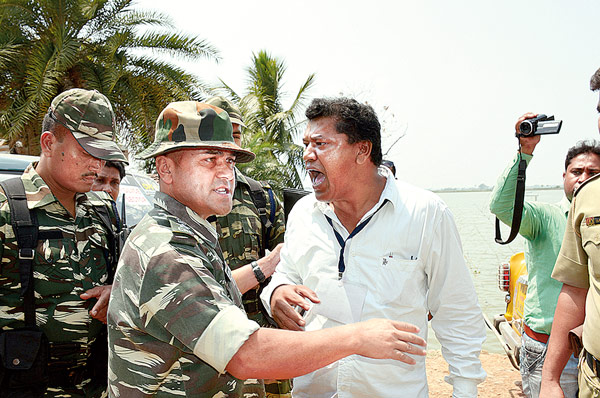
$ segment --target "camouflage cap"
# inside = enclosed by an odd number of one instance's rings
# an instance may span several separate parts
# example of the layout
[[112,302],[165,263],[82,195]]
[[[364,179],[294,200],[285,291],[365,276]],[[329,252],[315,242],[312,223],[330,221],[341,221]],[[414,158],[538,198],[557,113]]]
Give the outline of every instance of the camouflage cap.
[[218,107],[211,105],[194,101],[184,101],[170,103],[160,114],[156,123],[154,142],[138,156],[142,159],[146,159],[160,155],[173,150],[189,148],[212,148],[233,152],[236,156],[236,162],[243,163],[252,161],[256,156],[251,151],[243,149],[236,144],[233,139],[231,122],[227,112]]
[[240,109],[229,100],[223,97],[219,96],[214,96],[208,99],[207,99],[205,103],[218,107],[226,111],[230,117],[231,123],[235,123],[245,127],[247,126],[244,124]]
[[109,100],[102,94],[95,90],[87,90],[79,88],[75,88],[63,92],[54,98],[50,107],[50,115],[59,123],[70,130],[73,135],[84,150],[94,157],[104,160],[128,162],[115,141],[115,116]]

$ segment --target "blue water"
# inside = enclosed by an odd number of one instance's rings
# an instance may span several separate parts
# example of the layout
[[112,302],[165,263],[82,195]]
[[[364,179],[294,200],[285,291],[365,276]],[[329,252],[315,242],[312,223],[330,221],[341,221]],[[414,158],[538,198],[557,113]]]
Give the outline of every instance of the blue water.
[[[489,211],[488,204],[490,192],[448,192],[438,194],[446,203],[453,213],[462,242],[466,262],[472,273],[473,280],[481,308],[490,319],[497,315],[505,312],[505,293],[498,290],[497,275],[498,264],[508,260],[512,254],[523,250],[524,246],[523,239],[519,236],[508,245],[500,245],[494,242],[495,231],[494,226],[495,218]],[[563,195],[563,190],[527,190],[526,200],[555,203],[560,201]],[[490,352],[503,353],[503,349],[492,332],[488,330],[483,349]],[[438,349],[439,345],[431,329],[428,345],[430,349]],[[509,229],[503,225],[502,237],[506,238],[509,233]]]

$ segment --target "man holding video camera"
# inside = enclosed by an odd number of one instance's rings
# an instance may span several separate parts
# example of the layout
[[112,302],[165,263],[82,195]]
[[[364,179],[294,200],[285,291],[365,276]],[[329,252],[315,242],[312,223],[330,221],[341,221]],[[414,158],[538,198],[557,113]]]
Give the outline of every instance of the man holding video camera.
[[[519,232],[526,240],[525,257],[528,270],[528,287],[524,307],[524,326],[520,356],[520,370],[522,377],[524,394],[528,397],[539,397],[541,373],[557,300],[562,284],[550,277],[560,248],[573,191],[588,178],[600,172],[600,146],[594,142],[579,142],[568,150],[565,162],[565,170],[563,174],[563,184],[565,197],[558,203],[525,202]],[[519,164],[522,158],[529,164],[533,157],[533,152],[540,141],[541,125],[534,125],[537,114],[526,113],[517,120],[516,129],[519,139],[520,149],[509,166],[499,178],[491,196],[490,211],[494,214],[505,224],[512,225]],[[575,397],[577,393],[577,360],[571,357],[560,378],[560,383],[566,397]]]

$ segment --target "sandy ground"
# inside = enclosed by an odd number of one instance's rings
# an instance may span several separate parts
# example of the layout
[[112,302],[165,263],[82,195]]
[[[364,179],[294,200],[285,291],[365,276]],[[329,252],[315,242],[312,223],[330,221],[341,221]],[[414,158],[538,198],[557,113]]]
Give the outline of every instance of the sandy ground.
[[[478,396],[484,398],[492,397],[511,398],[523,398],[524,396],[521,391],[521,387],[514,382],[520,382],[520,375],[518,371],[514,369],[507,357],[503,354],[488,353],[484,351],[480,357],[484,369],[487,373],[487,379],[479,385],[478,392]],[[430,397],[435,398],[451,397],[452,393],[452,387],[444,381],[444,376],[448,375],[448,366],[441,355],[440,351],[429,351],[427,357],[427,374],[429,387]]]

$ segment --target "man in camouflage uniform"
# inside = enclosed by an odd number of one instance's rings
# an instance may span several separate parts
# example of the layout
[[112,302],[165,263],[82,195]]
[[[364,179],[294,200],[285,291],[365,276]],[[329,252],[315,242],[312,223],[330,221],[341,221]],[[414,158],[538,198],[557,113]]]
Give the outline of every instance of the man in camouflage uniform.
[[[263,327],[271,326],[261,310],[259,290],[268,283],[270,277],[279,261],[279,253],[284,239],[285,225],[283,208],[268,185],[263,185],[262,194],[266,202],[264,219],[267,223],[263,224],[259,210],[253,200],[249,178],[243,174],[236,168],[235,172],[236,180],[232,210],[228,215],[209,219],[219,235],[219,242],[225,260],[231,269],[242,295],[244,308],[249,318],[257,322]],[[245,381],[244,393],[246,398],[287,398],[291,397],[291,386],[289,380],[268,380],[264,381],[252,379]],[[239,108],[225,98],[216,96],[208,99],[206,103],[219,107],[227,112],[231,120],[234,142],[241,147],[241,128],[245,126]],[[241,278],[245,274],[250,278],[246,286]],[[265,250],[270,250],[269,255],[265,256]],[[255,181],[255,185],[262,184]]]
[[[28,208],[36,215],[39,225],[38,240],[33,262],[36,319],[37,325],[46,335],[50,343],[49,384],[45,397],[93,397],[106,395],[106,379],[94,365],[106,363],[106,358],[91,356],[93,344],[104,327],[110,290],[107,257],[109,231],[96,212],[96,208],[104,207],[115,226],[117,222],[109,196],[102,192],[89,192],[96,174],[107,160],[126,161],[114,140],[115,134],[114,114],[108,98],[96,91],[72,89],[58,95],[52,102],[42,125],[40,161],[28,166],[21,177],[26,195]],[[21,290],[16,238],[11,221],[11,210],[3,191],[0,195],[0,231],[2,263],[0,270],[0,326],[3,331],[24,327],[23,299],[20,294]],[[0,396],[30,396],[10,388],[6,374],[0,386]]]
[[171,103],[158,117],[154,143],[140,155],[144,160],[154,156],[161,189],[155,194],[154,207],[131,233],[122,252],[112,290],[108,313],[109,345],[109,396],[114,397],[242,397],[242,380],[252,378],[290,378],[324,366],[339,358],[354,354],[380,358],[391,358],[408,363],[415,363],[405,352],[424,356],[424,351],[412,344],[425,345],[424,341],[414,334],[417,329],[411,325],[385,320],[376,320],[309,333],[262,328],[246,316],[242,305],[241,294],[222,255],[215,230],[206,220],[211,215],[225,215],[231,210],[234,185],[235,162],[248,162],[254,158],[254,154],[237,146],[233,141],[231,122],[226,112],[215,106],[189,101]]

